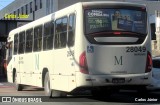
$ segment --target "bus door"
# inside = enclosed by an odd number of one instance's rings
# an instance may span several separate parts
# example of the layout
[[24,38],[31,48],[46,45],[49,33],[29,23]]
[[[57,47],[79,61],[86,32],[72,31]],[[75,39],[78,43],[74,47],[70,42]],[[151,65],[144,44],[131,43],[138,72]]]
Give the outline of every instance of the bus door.
[[60,18],[55,21],[55,30],[54,47],[54,60],[53,64],[55,65],[54,68],[54,80],[55,86],[53,83],[54,87],[53,88],[62,90],[66,90],[66,91],[69,89],[65,87],[68,87],[68,76],[66,75],[67,69],[66,70],[67,59],[66,61],[67,57],[67,46],[66,48],[67,44],[67,19],[68,21],[67,17],[62,17],[64,18]]
[[[12,69],[15,68],[17,75],[17,83],[20,83],[21,81],[21,74],[20,74],[21,72],[20,68],[19,55],[19,37],[18,33],[14,35],[14,45],[13,56],[14,54],[13,59],[13,65]],[[12,73],[13,73],[13,72],[12,71]]]
[[[12,54],[13,42],[8,42],[7,45],[6,59],[7,65],[7,73],[8,81],[11,82],[13,81],[12,78],[13,80],[12,75],[12,70],[13,64],[11,62],[13,61],[12,56]],[[10,77],[11,77],[11,78],[10,79]]]
[[19,35],[19,40],[18,53],[18,60],[19,68],[18,72],[20,73],[21,81],[22,82],[29,80],[25,78],[27,78],[27,77],[25,69],[26,69],[24,65],[25,61],[25,57],[24,59],[25,55],[24,57],[25,42],[25,32],[23,31],[24,32],[20,32]]
[[66,69],[67,68],[66,72],[67,70],[66,74],[69,76],[68,83],[69,89],[71,89],[75,87],[76,87],[75,74],[75,65],[74,50],[75,35],[75,14],[71,14],[69,15],[68,26],[68,31],[67,46],[67,60],[66,64],[67,62],[66,67],[67,65]]

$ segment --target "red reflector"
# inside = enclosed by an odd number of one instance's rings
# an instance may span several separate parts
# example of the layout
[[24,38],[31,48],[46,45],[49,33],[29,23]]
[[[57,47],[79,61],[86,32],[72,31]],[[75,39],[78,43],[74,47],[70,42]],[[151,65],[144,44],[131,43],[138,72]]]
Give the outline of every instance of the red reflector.
[[120,35],[122,33],[120,32],[114,32],[115,35]]

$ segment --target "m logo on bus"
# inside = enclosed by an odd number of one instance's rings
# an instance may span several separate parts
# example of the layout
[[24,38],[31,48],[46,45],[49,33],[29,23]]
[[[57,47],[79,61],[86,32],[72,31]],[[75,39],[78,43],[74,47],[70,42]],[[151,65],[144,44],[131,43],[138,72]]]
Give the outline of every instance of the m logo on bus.
[[122,58],[122,56],[119,57],[121,58],[117,58],[117,56],[115,56],[115,65],[123,65]]

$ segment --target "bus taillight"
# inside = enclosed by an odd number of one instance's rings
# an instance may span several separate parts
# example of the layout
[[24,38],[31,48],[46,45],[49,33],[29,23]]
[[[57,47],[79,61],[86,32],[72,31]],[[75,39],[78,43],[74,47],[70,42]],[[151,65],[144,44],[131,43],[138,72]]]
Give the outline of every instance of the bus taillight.
[[80,72],[85,74],[89,74],[88,69],[86,56],[86,52],[85,51],[80,55],[79,60],[80,68]]
[[151,53],[149,52],[147,52],[147,56],[146,67],[145,73],[150,72],[152,69],[152,60]]

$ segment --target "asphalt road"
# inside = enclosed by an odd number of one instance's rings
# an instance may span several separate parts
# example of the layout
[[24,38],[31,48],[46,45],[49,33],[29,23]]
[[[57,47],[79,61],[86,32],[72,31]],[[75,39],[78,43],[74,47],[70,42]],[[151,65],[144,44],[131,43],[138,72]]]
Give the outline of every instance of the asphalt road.
[[[44,105],[42,104],[48,105],[52,104],[53,105],[144,105],[149,104],[147,105],[157,104],[155,105],[159,104],[160,105],[160,91],[154,91],[146,92],[145,94],[141,94],[136,91],[121,90],[119,93],[115,93],[113,94],[109,97],[94,97],[89,94],[76,95],[77,96],[68,95],[67,97],[63,98],[53,98],[43,97],[44,95],[44,90],[36,87],[30,87],[26,86],[26,88],[22,91],[16,91],[14,88],[14,84],[9,83],[5,82],[0,82],[0,102],[1,100],[2,102],[2,97],[9,97],[9,99],[11,95],[11,100],[13,105],[21,105],[25,104],[40,105]],[[22,103],[21,104],[22,100],[24,102],[28,102],[28,100],[33,103]],[[6,102],[0,103],[1,104],[10,104],[12,103]],[[33,101],[33,97],[35,99],[34,103]],[[18,98],[21,98],[21,100],[18,100]],[[3,101],[7,101],[5,100],[3,100]],[[40,103],[35,103],[38,102]],[[35,100],[37,99],[37,101]],[[22,96],[24,97],[21,97]],[[151,100],[148,100],[149,99]]]

